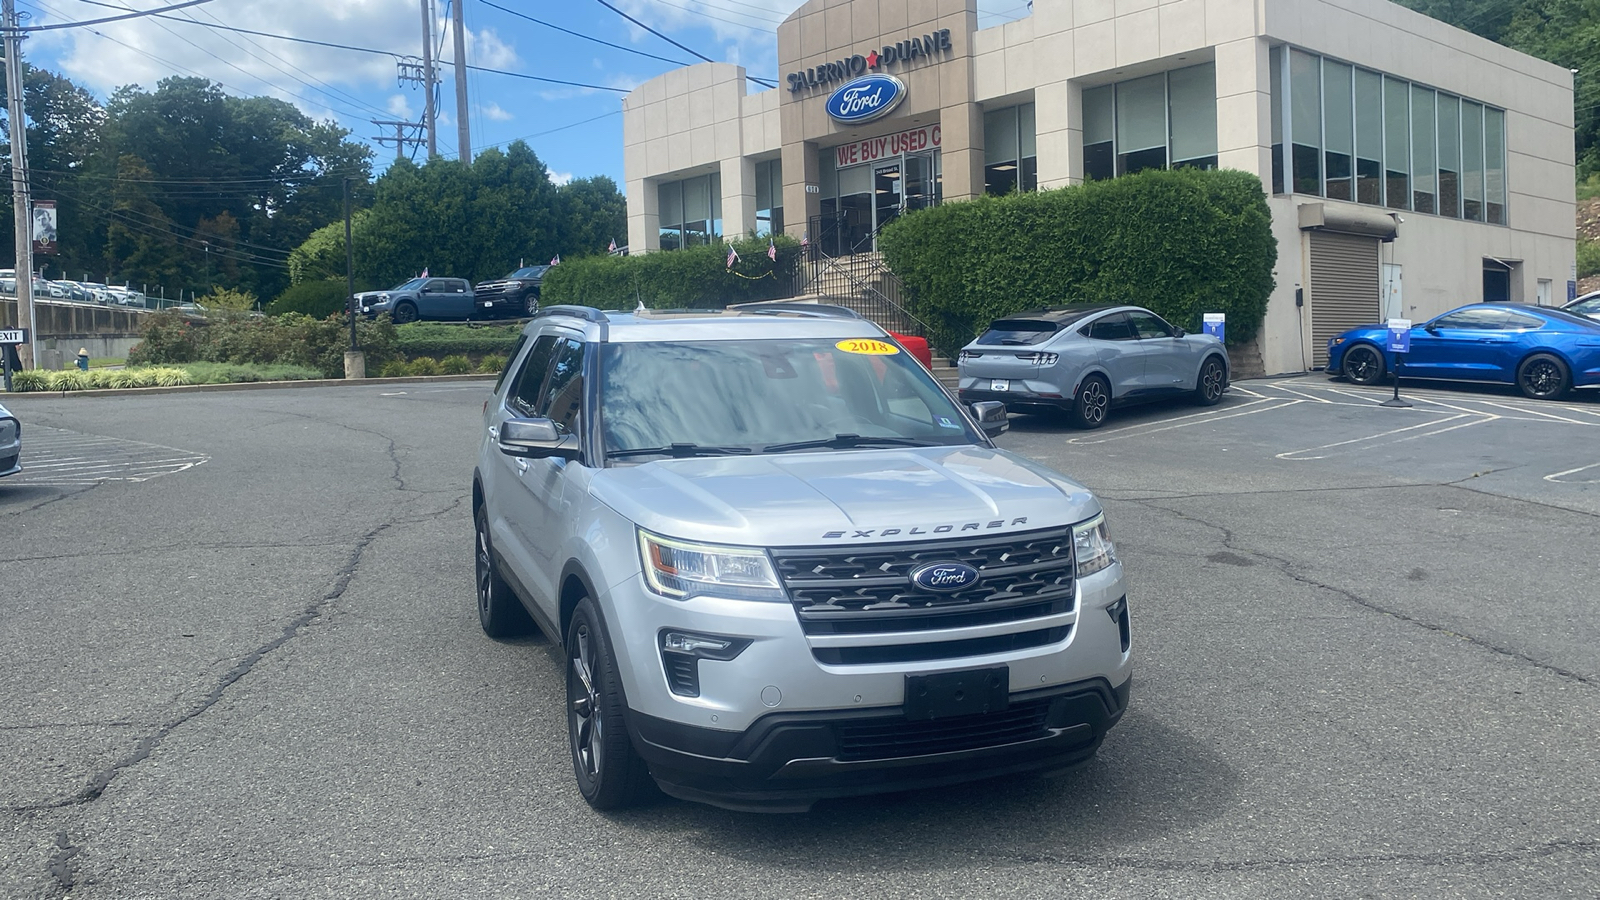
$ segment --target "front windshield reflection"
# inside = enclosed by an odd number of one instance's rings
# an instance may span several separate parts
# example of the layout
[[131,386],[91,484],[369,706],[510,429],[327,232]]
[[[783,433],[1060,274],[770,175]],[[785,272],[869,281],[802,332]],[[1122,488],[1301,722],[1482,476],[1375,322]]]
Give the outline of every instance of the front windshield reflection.
[[687,443],[703,447],[747,448],[758,453],[773,445],[833,439],[841,435],[888,438],[933,445],[956,445],[982,442],[929,373],[907,354],[873,355],[845,352],[832,340],[786,340],[635,343],[606,343],[601,358],[601,416],[607,454]]

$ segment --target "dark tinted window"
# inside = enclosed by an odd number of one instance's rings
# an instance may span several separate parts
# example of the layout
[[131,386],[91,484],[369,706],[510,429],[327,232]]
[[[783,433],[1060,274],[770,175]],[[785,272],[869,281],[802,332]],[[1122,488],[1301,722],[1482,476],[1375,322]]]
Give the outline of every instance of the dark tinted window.
[[1436,328],[1466,330],[1499,330],[1505,327],[1505,313],[1499,310],[1488,308],[1462,310],[1448,314],[1434,321],[1431,325]]
[[1544,321],[1535,316],[1517,312],[1505,312],[1506,320],[1505,328],[1514,329],[1537,329],[1543,327]]
[[528,340],[527,334],[520,334],[506,359],[506,363],[496,380],[492,393],[498,394],[511,368],[515,363],[520,352]]
[[554,335],[543,335],[538,338],[517,376],[516,384],[507,403],[523,418],[537,417],[540,393],[553,353],[560,338]]
[[1145,312],[1131,312],[1127,314],[1140,338],[1147,339],[1161,337],[1171,337],[1174,332],[1168,324],[1153,314]]
[[1135,340],[1136,336],[1126,314],[1122,313],[1115,313],[1097,320],[1089,325],[1088,337],[1098,340],[1115,341]]
[[1600,323],[1593,319],[1580,315],[1576,315],[1570,310],[1541,309],[1541,314],[1549,319],[1552,325],[1563,331],[1571,331],[1575,330],[1592,332],[1600,329]]
[[550,418],[561,432],[573,432],[576,428],[582,404],[583,390],[582,371],[585,345],[577,340],[561,338],[555,349],[548,379],[541,395],[541,400],[537,409],[538,415]]
[[1040,343],[1052,337],[1058,330],[1056,323],[1036,320],[999,320],[992,323],[987,331],[977,341],[981,344],[1017,345],[1027,345]]

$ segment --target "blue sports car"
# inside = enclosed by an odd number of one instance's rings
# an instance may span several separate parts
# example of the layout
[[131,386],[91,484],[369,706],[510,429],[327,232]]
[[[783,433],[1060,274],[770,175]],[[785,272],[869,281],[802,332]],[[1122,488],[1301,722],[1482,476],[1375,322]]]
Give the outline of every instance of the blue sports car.
[[[1480,303],[1458,308],[1411,328],[1409,353],[1402,359],[1401,377],[1449,381],[1515,384],[1528,398],[1557,399],[1573,388],[1600,388],[1600,321],[1549,307]],[[1387,329],[1380,323],[1347,331],[1329,340],[1327,373],[1364,385],[1376,384],[1394,371],[1394,354],[1387,353]]]

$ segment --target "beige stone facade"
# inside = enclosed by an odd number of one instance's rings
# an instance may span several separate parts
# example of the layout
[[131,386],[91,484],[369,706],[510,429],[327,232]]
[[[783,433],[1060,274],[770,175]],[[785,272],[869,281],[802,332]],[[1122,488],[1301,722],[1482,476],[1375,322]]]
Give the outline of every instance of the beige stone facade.
[[[1380,279],[1378,313],[1421,319],[1499,291],[1520,301],[1562,303],[1574,271],[1573,99],[1571,73],[1382,0],[1035,0],[1031,16],[980,30],[973,0],[810,0],[778,27],[779,87],[753,92],[742,67],[708,63],[675,70],[642,85],[623,101],[630,248],[648,252],[672,241],[693,242],[770,227],[776,214],[786,232],[799,238],[859,200],[862,230],[894,212],[883,205],[887,186],[905,207],[979,197],[996,176],[1020,167],[1023,188],[1067,187],[1112,165],[1117,172],[1185,155],[1174,132],[1161,147],[1140,139],[1137,103],[1163,97],[1170,130],[1181,115],[1215,128],[1186,153],[1198,163],[1256,173],[1268,190],[1279,247],[1276,281],[1259,349],[1267,372],[1301,371],[1319,365],[1316,345],[1335,321],[1332,279],[1311,283],[1319,232],[1368,234]],[[894,75],[905,86],[904,98],[891,114],[874,121],[842,125],[825,111],[830,94],[864,71]],[[1370,84],[1383,88],[1385,152],[1373,195],[1361,143],[1373,135],[1361,92]],[[1448,147],[1427,144],[1458,124],[1444,119],[1446,104],[1464,129],[1452,172],[1444,172]],[[1196,83],[1213,95],[1199,112],[1177,99]],[[995,112],[1013,108],[1021,134],[997,128]],[[1324,84],[1316,98],[1298,77],[1312,64]],[[1344,137],[1339,102],[1353,102],[1354,138]],[[998,164],[992,141],[1021,141]],[[1322,114],[1315,140],[1297,115]],[[1117,120],[1099,113],[1115,84]],[[695,228],[668,228],[705,213]],[[1371,234],[1389,221],[1390,240]],[[1453,202],[1452,216],[1429,211]],[[888,60],[894,46],[911,59]],[[1440,124],[1423,127],[1425,112]]]

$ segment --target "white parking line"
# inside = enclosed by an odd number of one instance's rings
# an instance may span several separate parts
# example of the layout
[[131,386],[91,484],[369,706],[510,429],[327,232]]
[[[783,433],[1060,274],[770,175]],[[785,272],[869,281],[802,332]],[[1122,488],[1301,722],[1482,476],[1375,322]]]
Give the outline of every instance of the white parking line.
[[[1585,479],[1569,480],[1564,477],[1600,467],[1600,462],[1597,462],[1545,476],[1543,480],[1555,483],[1574,484],[1600,484],[1600,477]],[[1600,473],[1596,473],[1599,477]]]
[[[1094,438],[1071,438],[1066,443],[1083,445],[1098,444],[1156,433],[1276,410],[1306,402],[1301,399],[1264,398],[1245,403],[1233,409],[1240,411],[1195,414],[1176,420],[1165,420],[1160,426],[1153,423],[1130,426],[1108,432],[1100,432],[1101,436]],[[1244,409],[1261,403],[1273,403],[1277,405],[1256,409]]]
[[[1461,413],[1441,419],[1318,446],[1276,454],[1276,458],[1291,461],[1305,461],[1323,459],[1336,454],[1304,455],[1344,447],[1355,449],[1366,449],[1386,443],[1396,443],[1412,438],[1407,438],[1384,441],[1380,439],[1423,429],[1434,429],[1447,423],[1471,417],[1469,413]],[[1479,414],[1483,417],[1476,421],[1415,435],[1411,437],[1425,437],[1492,420],[1499,417],[1489,414]],[[1358,448],[1351,445],[1363,445]]]
[[8,481],[44,486],[71,486],[92,485],[113,481],[137,483],[187,470],[209,461],[209,456],[172,447],[112,437],[81,434],[60,429],[32,426],[24,432],[22,459],[23,471]]

